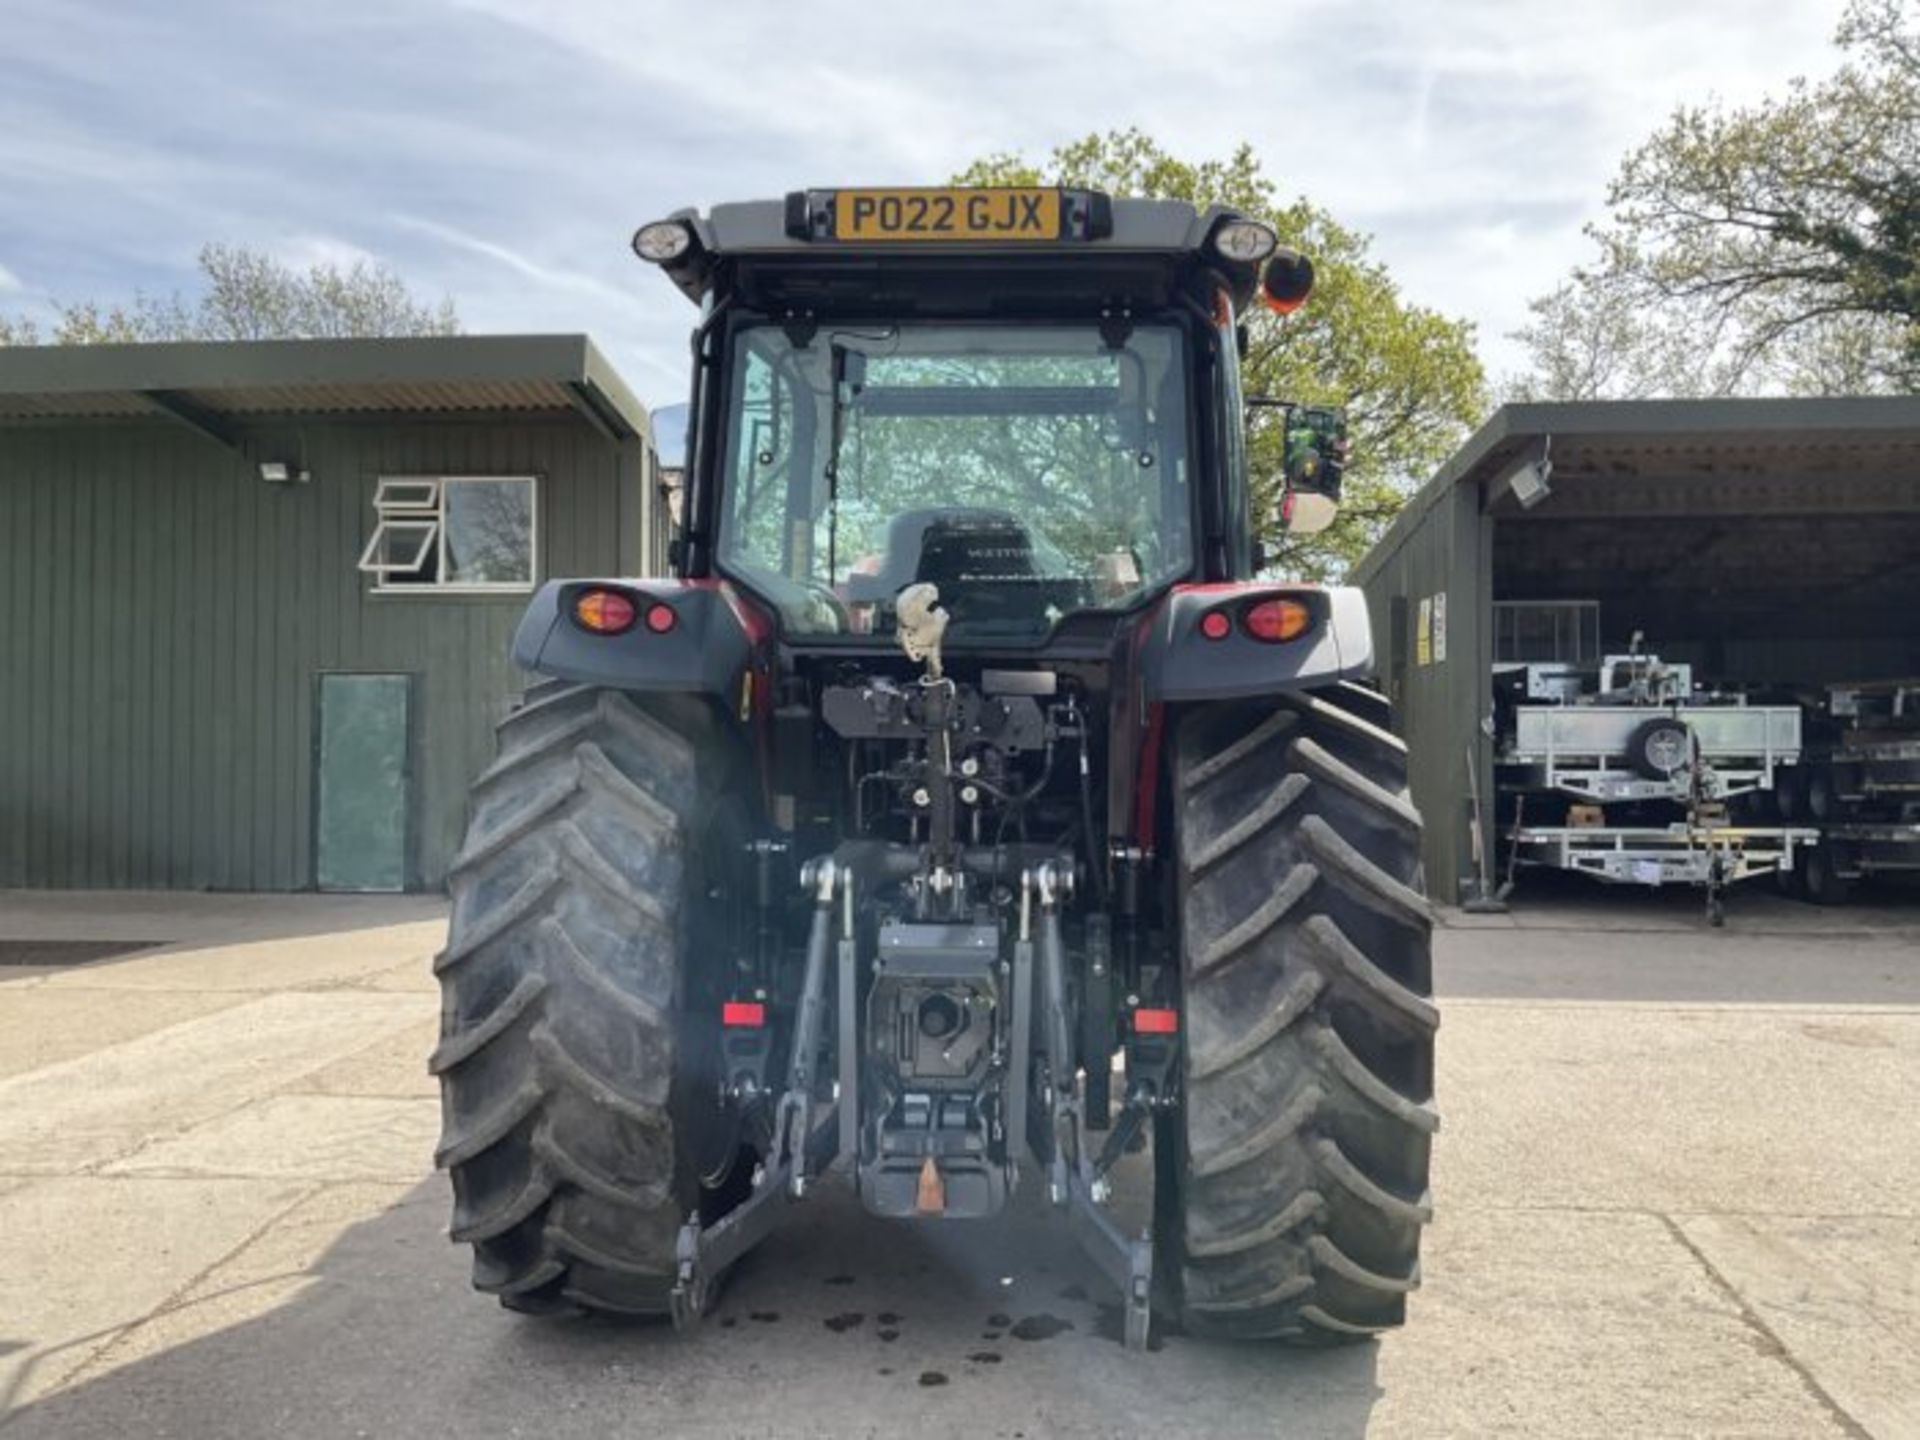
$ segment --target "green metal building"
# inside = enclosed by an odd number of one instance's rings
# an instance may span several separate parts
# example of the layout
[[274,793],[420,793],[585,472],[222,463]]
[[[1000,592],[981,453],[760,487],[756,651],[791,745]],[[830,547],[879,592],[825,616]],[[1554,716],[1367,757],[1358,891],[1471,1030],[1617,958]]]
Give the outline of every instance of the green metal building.
[[1507,602],[1596,601],[1601,652],[1623,653],[1636,630],[1663,659],[1691,662],[1702,675],[1755,687],[1796,687],[1920,675],[1920,397],[1511,404],[1497,412],[1417,494],[1353,574],[1368,596],[1380,673],[1409,742],[1412,792],[1425,817],[1428,892],[1454,903],[1476,866],[1471,836],[1473,778],[1490,836],[1494,829],[1491,670],[1496,661],[1530,660],[1500,623]]
[[584,336],[539,336],[0,349],[0,887],[398,890],[437,887],[460,840],[467,782],[492,756],[491,728],[525,682],[507,658],[510,637],[531,588],[550,575],[656,573],[665,544],[646,411]]

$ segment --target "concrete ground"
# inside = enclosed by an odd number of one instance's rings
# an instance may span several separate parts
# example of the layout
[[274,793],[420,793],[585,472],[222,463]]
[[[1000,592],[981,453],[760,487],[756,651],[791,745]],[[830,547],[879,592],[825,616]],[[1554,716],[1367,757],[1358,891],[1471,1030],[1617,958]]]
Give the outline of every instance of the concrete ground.
[[995,1228],[888,1226],[861,1218],[845,1191],[830,1186],[745,1266],[699,1333],[514,1318],[467,1290],[464,1255],[445,1240],[446,1193],[428,1168],[438,1108],[422,1066],[437,1024],[428,960],[443,930],[439,904],[417,899],[0,895],[0,939],[167,940],[164,948],[74,967],[0,968],[0,1440],[103,1436],[676,1435],[1285,1436],[1917,1436],[1920,1420],[1920,909],[1817,911],[1743,892],[1725,932],[1702,927],[1690,898],[1575,891],[1536,897],[1511,917],[1448,916],[1436,945],[1443,1000],[1435,1221],[1409,1327],[1374,1344],[1307,1355],[1170,1338],[1160,1352],[1131,1356],[1112,1339],[1104,1291],[1061,1228],[1031,1211]]

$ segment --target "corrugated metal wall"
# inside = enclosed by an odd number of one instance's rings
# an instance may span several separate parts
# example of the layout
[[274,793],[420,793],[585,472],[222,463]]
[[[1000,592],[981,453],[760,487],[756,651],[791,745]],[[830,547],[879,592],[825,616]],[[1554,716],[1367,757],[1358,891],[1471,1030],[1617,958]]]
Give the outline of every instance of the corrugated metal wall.
[[[248,426],[244,456],[170,424],[106,423],[0,428],[0,886],[297,889],[313,884],[313,744],[317,675],[333,669],[415,674],[415,884],[437,886],[461,836],[466,782],[492,756],[491,726],[524,680],[506,656],[525,596],[374,595],[354,565],[374,521],[370,500],[380,474],[532,474],[538,477],[539,576],[641,572],[646,459],[639,441],[616,445],[571,416],[474,421],[346,422],[309,420]],[[254,466],[260,458],[301,460],[314,477],[306,486],[263,484]]]
[[[1428,893],[1442,903],[1458,903],[1461,880],[1475,870],[1469,827],[1471,809],[1467,750],[1473,745],[1483,806],[1492,803],[1492,747],[1479,722],[1489,705],[1491,582],[1491,522],[1481,515],[1478,486],[1462,485],[1439,497],[1389,553],[1369,555],[1363,573],[1381,678],[1395,706],[1399,729],[1409,742],[1410,786],[1424,822],[1424,859]],[[1436,597],[1445,596],[1444,659],[1440,654],[1432,616]],[[1427,661],[1421,664],[1420,622],[1422,601],[1429,607]],[[1490,836],[1495,822],[1489,809],[1484,819]]]

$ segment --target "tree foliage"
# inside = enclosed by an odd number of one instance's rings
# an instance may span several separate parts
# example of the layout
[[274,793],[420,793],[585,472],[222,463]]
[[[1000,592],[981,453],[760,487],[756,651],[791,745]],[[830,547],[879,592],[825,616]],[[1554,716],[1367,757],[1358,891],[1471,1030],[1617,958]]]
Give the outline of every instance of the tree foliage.
[[1280,487],[1282,437],[1278,423],[1257,417],[1248,432],[1256,517],[1276,569],[1315,578],[1339,574],[1369,548],[1415,488],[1455,449],[1484,409],[1484,379],[1469,324],[1408,303],[1370,249],[1369,240],[1303,199],[1283,201],[1248,145],[1221,159],[1182,161],[1137,129],[1094,134],[1059,148],[1039,163],[1013,153],[984,157],[955,178],[971,185],[1068,184],[1128,195],[1230,205],[1273,224],[1284,242],[1312,256],[1318,279],[1306,309],[1283,320],[1259,306],[1244,317],[1251,332],[1243,379],[1247,393],[1347,408],[1353,445],[1340,519],[1318,537],[1288,536],[1272,520]]
[[1783,95],[1737,110],[1713,105],[1683,107],[1624,161],[1608,192],[1609,219],[1591,228],[1599,260],[1533,306],[1533,322],[1520,332],[1534,366],[1518,393],[1551,398],[1752,392],[1827,393],[1914,389],[1920,382],[1920,28],[1909,0],[1852,0],[1835,38],[1849,57],[1834,76],[1817,84],[1795,79]]
[[164,299],[137,293],[131,302],[105,304],[91,300],[53,303],[57,318],[45,335],[30,317],[0,317],[0,344],[78,344],[443,335],[460,333],[460,324],[451,299],[430,303],[415,298],[397,273],[360,259],[345,267],[324,261],[301,269],[247,247],[207,244],[197,255],[203,289],[191,300],[176,293]]

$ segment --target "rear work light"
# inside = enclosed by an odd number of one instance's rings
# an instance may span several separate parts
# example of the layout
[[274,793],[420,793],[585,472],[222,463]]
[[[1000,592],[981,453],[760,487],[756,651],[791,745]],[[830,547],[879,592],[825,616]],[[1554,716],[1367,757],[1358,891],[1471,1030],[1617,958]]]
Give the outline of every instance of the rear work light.
[[677,219],[649,223],[637,231],[632,242],[635,253],[642,259],[651,263],[664,264],[677,260],[691,248],[694,238],[691,228]]
[[637,617],[636,607],[632,599],[620,592],[606,589],[590,589],[578,594],[573,603],[573,617],[581,627],[596,634],[618,635],[632,628]]
[[1307,606],[1297,600],[1283,599],[1269,599],[1253,604],[1241,616],[1242,627],[1251,638],[1268,643],[1281,643],[1297,638],[1311,626],[1312,616]]
[[1213,248],[1224,258],[1244,263],[1258,263],[1276,250],[1278,242],[1275,232],[1263,222],[1243,218],[1227,220],[1217,228],[1212,238]]

